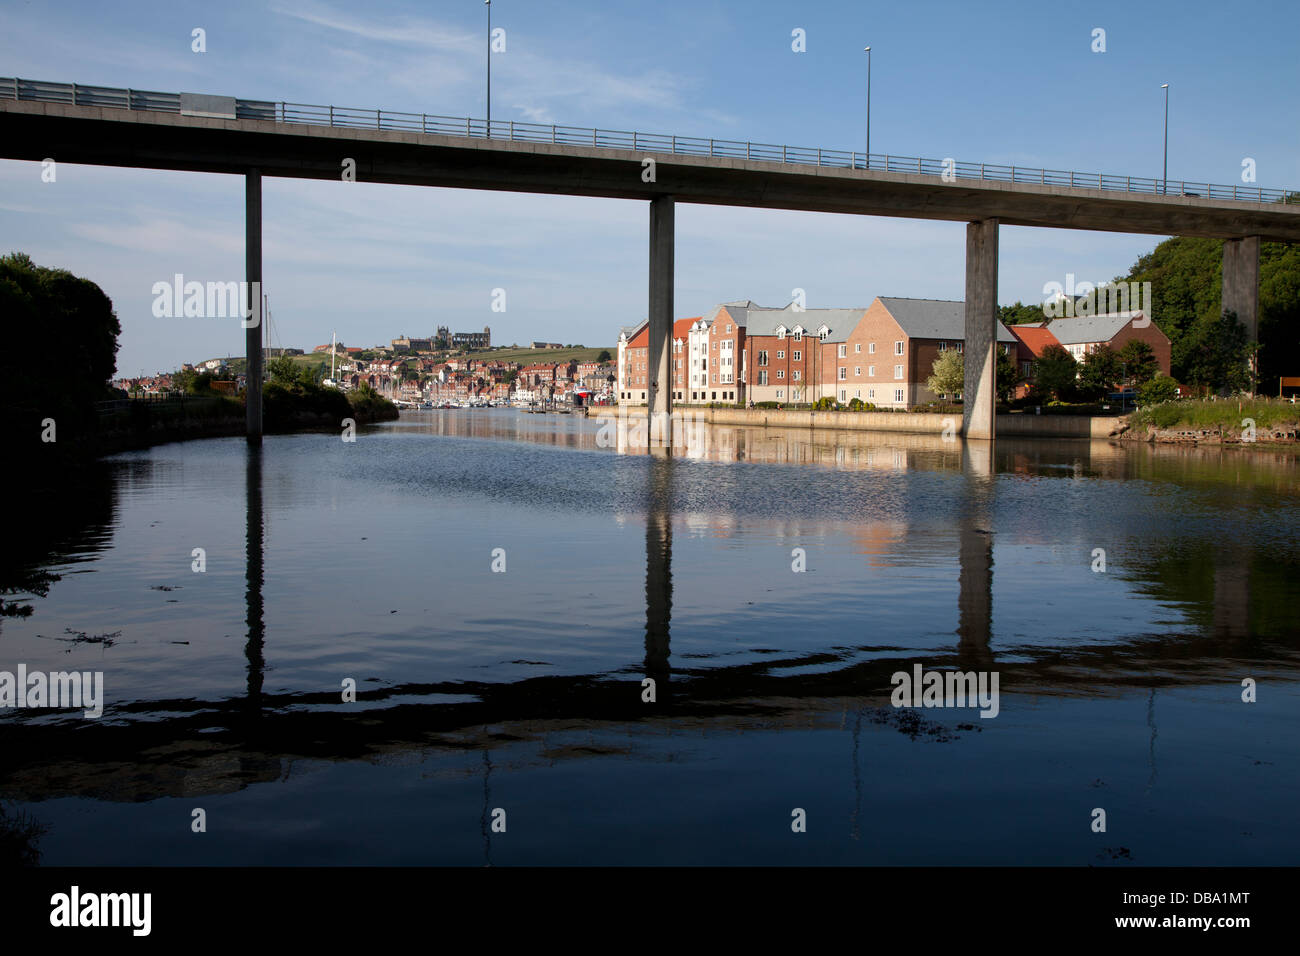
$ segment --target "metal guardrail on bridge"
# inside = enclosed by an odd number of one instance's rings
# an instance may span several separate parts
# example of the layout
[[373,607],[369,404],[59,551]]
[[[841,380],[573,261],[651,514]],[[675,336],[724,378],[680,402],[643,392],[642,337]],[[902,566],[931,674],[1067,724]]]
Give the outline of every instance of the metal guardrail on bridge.
[[[805,147],[799,147],[685,136],[538,124],[509,120],[486,120],[436,115],[268,101],[236,99],[235,117],[291,124],[404,131],[515,141],[602,147],[682,155],[740,158],[789,164],[942,176],[946,173],[954,180],[991,181],[1085,188],[1132,193],[1271,203],[1300,204],[1300,191],[1167,180],[1145,177],[1043,169]],[[7,99],[181,113],[181,94],[58,83],[0,77],[0,98]]]

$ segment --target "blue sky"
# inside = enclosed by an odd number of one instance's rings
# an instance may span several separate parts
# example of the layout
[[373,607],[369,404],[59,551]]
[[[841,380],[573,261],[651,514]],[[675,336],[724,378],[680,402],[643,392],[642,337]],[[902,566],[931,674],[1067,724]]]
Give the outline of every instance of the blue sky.
[[[1259,185],[1300,187],[1300,132],[1296,102],[1300,8],[1292,3],[972,3],[588,2],[493,0],[493,26],[505,28],[507,50],[493,57],[493,118],[848,149],[864,146],[866,45],[872,45],[872,152],[1151,176],[1161,175],[1164,82],[1170,83],[1169,178],[1239,183],[1243,157],[1256,159]],[[446,325],[461,331],[491,326],[498,344],[540,339],[605,346],[646,312],[646,205],[641,202],[268,179],[264,187],[264,272],[279,344],[310,348],[336,332],[348,344],[372,344]],[[0,3],[0,75],[98,85],[481,117],[485,107],[485,9],[481,0],[411,3],[281,0],[271,3]],[[201,281],[243,278],[242,181],[239,177],[60,165],[56,183],[41,183],[39,164],[0,161],[0,244],[93,279],[111,296],[123,325],[118,371],[132,375],[243,350],[242,330],[228,320],[153,318],[151,286],[178,273]],[[681,205],[677,211],[676,314],[698,315],[719,301],[747,298],[779,307],[802,287],[810,307],[867,305],[876,295],[962,298],[964,228],[961,224]],[[1158,238],[1003,227],[1000,251],[1000,301],[1037,300],[1048,281],[1104,280],[1122,272]],[[491,312],[492,289],[507,289],[506,312]],[[206,30],[206,53],[191,52],[193,28]],[[1106,29],[1106,53],[1092,53],[1092,30]],[[807,52],[791,51],[793,29],[805,30]]]

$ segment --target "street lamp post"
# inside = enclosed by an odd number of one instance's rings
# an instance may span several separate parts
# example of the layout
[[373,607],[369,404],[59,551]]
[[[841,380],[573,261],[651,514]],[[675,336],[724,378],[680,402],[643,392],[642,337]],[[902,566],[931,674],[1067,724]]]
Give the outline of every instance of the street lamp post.
[[1169,84],[1166,83],[1161,86],[1165,91],[1164,148],[1164,163],[1162,177],[1162,193],[1167,195],[1167,167],[1168,145],[1168,116],[1169,94]]
[[863,49],[868,55],[867,87],[866,118],[866,167],[870,169],[870,87],[871,65],[871,47],[868,46]]
[[487,105],[486,109],[487,119],[487,135],[490,139],[491,133],[491,46],[492,42],[491,31],[491,12],[490,8],[491,0],[485,0],[485,5],[487,8]]

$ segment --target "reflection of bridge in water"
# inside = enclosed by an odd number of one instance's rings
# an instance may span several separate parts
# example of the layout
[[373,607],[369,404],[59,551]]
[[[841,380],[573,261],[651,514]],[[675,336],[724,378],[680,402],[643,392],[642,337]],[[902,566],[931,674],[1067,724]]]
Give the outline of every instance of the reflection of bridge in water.
[[[825,650],[724,666],[693,666],[672,661],[673,525],[681,470],[691,464],[666,453],[645,455],[645,642],[641,664],[598,674],[542,676],[510,682],[475,681],[401,683],[358,694],[358,704],[340,706],[338,690],[269,694],[263,686],[267,657],[275,655],[263,619],[264,558],[262,451],[249,447],[246,467],[246,688],[224,700],[152,699],[112,705],[94,725],[77,720],[28,725],[23,714],[4,721],[0,741],[9,757],[0,790],[5,796],[31,800],[73,795],[125,801],[229,792],[290,774],[296,761],[371,761],[389,753],[483,751],[485,768],[503,765],[488,752],[507,747],[516,755],[510,760],[591,757],[600,751],[550,746],[550,738],[594,723],[628,733],[627,749],[635,753],[637,733],[697,735],[702,730],[841,727],[846,711],[887,706],[899,657]],[[920,651],[910,657],[926,667],[1000,671],[1002,692],[1100,697],[1183,683],[1238,682],[1245,657],[1258,677],[1296,664],[1269,652],[1251,635],[1251,590],[1260,569],[1232,548],[1208,548],[1212,593],[1201,593],[1203,627],[1176,640],[1141,636],[1068,648],[1016,648],[1013,660],[999,659],[993,640],[994,531],[990,520],[998,471],[1015,471],[1033,452],[1017,450],[1012,442],[959,444],[956,451],[934,438],[862,436],[857,450],[892,459],[894,451],[907,455],[904,468],[938,468],[962,475],[963,508],[956,533],[958,626],[949,652]],[[1077,443],[1076,470],[1092,472],[1100,468],[1118,478],[1145,468],[1158,480],[1160,455],[1142,448],[1136,466],[1128,450]],[[786,454],[806,440],[810,455],[822,457],[817,437],[731,436],[714,447],[745,450],[745,461]],[[577,426],[535,436],[538,441],[596,450],[594,435]],[[658,680],[658,703],[652,708],[640,702],[640,682],[647,675]],[[501,424],[461,419],[467,431],[510,427],[504,416]],[[1043,472],[1068,481],[1075,470]]]

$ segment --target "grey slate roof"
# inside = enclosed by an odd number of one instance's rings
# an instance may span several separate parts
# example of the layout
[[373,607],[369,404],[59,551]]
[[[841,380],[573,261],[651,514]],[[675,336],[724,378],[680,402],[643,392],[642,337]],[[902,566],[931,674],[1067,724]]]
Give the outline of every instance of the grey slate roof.
[[1092,316],[1061,317],[1052,320],[1046,327],[1063,345],[1103,342],[1108,342],[1131,321],[1136,312]]
[[753,307],[748,312],[747,335],[775,335],[777,327],[784,325],[787,330],[791,330],[796,326],[801,326],[807,335],[815,336],[818,328],[825,324],[829,330],[825,342],[843,342],[856,327],[866,309],[807,309],[798,312],[794,311],[792,305],[779,309]]
[[[878,297],[880,301],[910,338],[918,338],[944,340],[965,340],[965,307],[963,301],[920,299],[889,297]],[[997,342],[1012,344],[1018,340],[998,321],[997,326]]]

